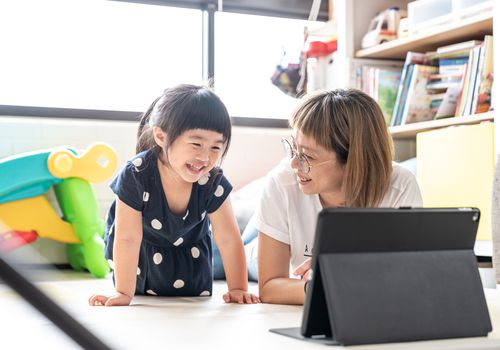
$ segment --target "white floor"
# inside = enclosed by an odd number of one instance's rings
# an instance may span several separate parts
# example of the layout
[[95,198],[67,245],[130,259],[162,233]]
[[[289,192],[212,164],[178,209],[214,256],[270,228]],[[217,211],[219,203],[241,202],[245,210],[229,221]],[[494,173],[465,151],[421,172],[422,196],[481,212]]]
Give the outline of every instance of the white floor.
[[[249,305],[224,304],[221,297],[226,288],[225,282],[215,282],[213,297],[182,298],[148,297],[135,297],[131,307],[90,307],[87,303],[88,296],[96,292],[111,292],[113,288],[110,278],[98,280],[85,273],[37,270],[32,272],[32,278],[38,280],[37,285],[93,332],[115,349],[237,349],[265,350],[270,349],[333,349],[324,345],[305,342],[270,333],[267,329],[272,328],[300,326],[303,307],[265,304]],[[22,300],[18,295],[5,285],[0,284],[0,349],[78,349],[79,347],[63,334],[50,322]],[[500,329],[496,329],[495,325],[500,326],[500,290],[485,289],[494,330],[487,338],[475,338],[420,342],[374,345],[352,348],[361,349],[500,349]],[[256,293],[256,285],[252,284],[250,289]]]

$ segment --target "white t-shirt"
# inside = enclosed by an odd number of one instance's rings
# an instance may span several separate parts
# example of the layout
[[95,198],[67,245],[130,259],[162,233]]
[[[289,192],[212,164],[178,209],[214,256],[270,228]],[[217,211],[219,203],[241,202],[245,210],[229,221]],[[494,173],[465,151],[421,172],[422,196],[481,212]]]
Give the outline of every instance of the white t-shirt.
[[[306,195],[300,190],[295,173],[290,166],[289,161],[285,159],[268,174],[268,178],[254,219],[256,228],[261,232],[281,242],[290,245],[291,259],[291,272],[312,255],[315,229],[318,214],[323,208],[318,194]],[[399,207],[403,206],[422,207],[422,200],[419,188],[414,175],[407,169],[394,162],[390,185],[379,207]]]

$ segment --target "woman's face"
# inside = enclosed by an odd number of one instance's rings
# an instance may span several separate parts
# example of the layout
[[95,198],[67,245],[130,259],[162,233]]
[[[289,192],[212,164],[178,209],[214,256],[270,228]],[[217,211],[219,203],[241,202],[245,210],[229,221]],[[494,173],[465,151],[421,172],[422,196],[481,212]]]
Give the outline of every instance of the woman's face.
[[295,172],[300,189],[306,194],[320,194],[320,196],[335,196],[342,193],[342,187],[344,171],[344,166],[337,161],[337,157],[335,153],[319,145],[312,137],[305,135],[299,130],[294,130],[292,134],[294,141],[293,147],[305,158],[308,160],[311,166],[309,172],[302,171],[299,165],[298,157],[294,157],[291,161],[291,166]]
[[216,166],[223,154],[225,145],[223,135],[217,132],[203,129],[195,129],[186,131],[176,138],[167,151],[168,157],[168,163],[171,169],[184,181],[193,183],[199,180],[212,170]]

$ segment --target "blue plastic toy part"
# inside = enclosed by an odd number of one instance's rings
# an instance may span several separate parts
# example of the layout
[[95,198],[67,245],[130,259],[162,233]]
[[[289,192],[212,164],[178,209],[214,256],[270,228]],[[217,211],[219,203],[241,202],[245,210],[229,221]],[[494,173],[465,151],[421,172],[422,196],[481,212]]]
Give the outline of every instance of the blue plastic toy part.
[[0,204],[23,199],[35,197],[46,193],[51,186],[61,183],[62,180],[55,177],[49,172],[47,165],[47,160],[51,151],[43,151],[21,154],[0,160]]

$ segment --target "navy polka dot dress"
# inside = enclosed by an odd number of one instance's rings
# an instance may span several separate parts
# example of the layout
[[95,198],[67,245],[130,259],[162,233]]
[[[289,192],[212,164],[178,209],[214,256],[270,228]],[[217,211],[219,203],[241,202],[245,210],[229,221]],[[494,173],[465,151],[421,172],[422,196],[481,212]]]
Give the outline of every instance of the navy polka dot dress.
[[[191,195],[185,214],[177,216],[170,211],[162,186],[156,156],[151,152],[147,151],[139,154],[129,161],[109,186],[122,202],[142,213],[143,239],[141,245],[137,273],[136,294],[140,295],[144,294],[170,296],[208,296],[212,294],[212,257],[211,234],[207,213],[215,212],[228,196],[232,187],[220,170],[204,176],[197,182],[193,184]],[[113,268],[113,249],[115,210],[116,202],[113,202],[108,214],[105,240],[105,256]]]

